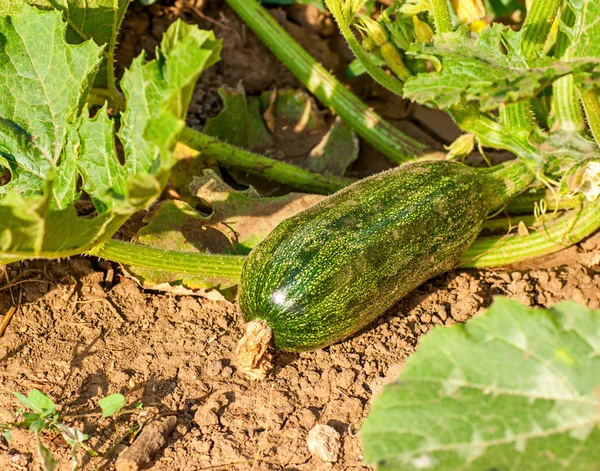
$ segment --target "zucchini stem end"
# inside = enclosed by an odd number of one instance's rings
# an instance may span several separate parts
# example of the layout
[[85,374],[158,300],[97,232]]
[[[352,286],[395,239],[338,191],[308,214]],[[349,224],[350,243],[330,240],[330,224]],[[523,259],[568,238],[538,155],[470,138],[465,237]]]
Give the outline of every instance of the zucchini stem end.
[[273,334],[271,329],[266,322],[259,320],[253,320],[246,324],[246,330],[244,335],[240,340],[237,345],[235,353],[235,364],[240,372],[255,380],[264,380],[273,368]]

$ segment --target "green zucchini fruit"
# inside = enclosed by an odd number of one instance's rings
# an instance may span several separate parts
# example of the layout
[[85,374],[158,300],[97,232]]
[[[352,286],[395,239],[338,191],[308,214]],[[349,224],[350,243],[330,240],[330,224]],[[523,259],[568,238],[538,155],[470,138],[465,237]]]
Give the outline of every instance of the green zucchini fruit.
[[531,173],[516,161],[488,170],[475,169],[453,161],[422,161],[403,165],[352,184],[282,223],[249,254],[242,271],[239,304],[244,320],[249,323],[247,333],[238,346],[237,363],[241,370],[261,378],[271,366],[267,344],[272,337],[277,348],[289,351],[312,350],[329,345],[352,334],[386,311],[402,297],[428,279],[454,267],[462,254],[478,235],[489,212],[504,204],[508,198],[523,190],[532,180]]

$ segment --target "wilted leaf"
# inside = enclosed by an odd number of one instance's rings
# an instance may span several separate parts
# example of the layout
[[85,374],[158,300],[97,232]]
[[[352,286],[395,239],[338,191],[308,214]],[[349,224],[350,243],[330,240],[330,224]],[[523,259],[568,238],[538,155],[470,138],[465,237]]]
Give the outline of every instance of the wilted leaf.
[[259,99],[246,97],[244,90],[222,88],[220,93],[224,100],[225,108],[217,117],[208,119],[203,131],[207,134],[242,148],[258,152],[265,152],[276,157],[313,170],[336,175],[343,175],[351,163],[357,158],[359,149],[358,140],[353,130],[337,118],[331,125],[325,121],[312,98],[302,90],[289,89],[263,92]]
[[217,117],[207,119],[203,132],[230,144],[252,151],[261,151],[271,147],[273,143],[269,133],[262,120],[258,99],[247,99],[243,89],[234,89],[227,87],[223,87],[218,91],[224,102],[224,107]]
[[38,435],[36,433],[37,443],[37,448],[38,454],[42,462],[42,467],[44,471],[53,471],[57,468],[58,463],[51,452],[51,451],[46,448],[42,443]]
[[545,470],[586,471],[597,468],[600,457],[600,432],[598,411],[600,403],[600,311],[591,310],[571,302],[563,302],[548,310],[526,308],[514,300],[497,299],[487,312],[461,325],[435,329],[423,338],[416,353],[408,359],[398,381],[386,387],[373,404],[372,411],[361,430],[365,459],[379,470],[500,470]]
[[90,438],[90,436],[73,427],[70,427],[62,423],[57,423],[56,427],[61,433],[61,434],[65,440],[70,446],[74,447]]
[[[253,188],[243,191],[236,191],[227,185],[212,170],[205,170],[205,176],[201,178],[195,177],[191,186],[194,194],[212,211],[210,215],[202,215],[186,203],[179,201],[165,201],[144,221],[148,224],[137,233],[136,240],[141,244],[164,249],[192,252],[203,252],[245,255],[283,220],[294,215],[321,200],[324,196],[293,193],[279,197],[260,197]],[[159,289],[184,288],[198,290],[205,294],[213,290],[219,291],[228,299],[234,299],[237,283],[229,279],[223,279],[200,277],[183,273],[173,273],[161,272],[139,267],[127,266],[127,271],[140,281],[144,287]]]

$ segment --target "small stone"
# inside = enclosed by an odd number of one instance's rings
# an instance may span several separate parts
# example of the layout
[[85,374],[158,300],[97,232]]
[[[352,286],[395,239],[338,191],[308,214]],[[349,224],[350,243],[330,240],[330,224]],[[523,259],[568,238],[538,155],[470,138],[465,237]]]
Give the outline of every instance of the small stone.
[[331,426],[320,424],[316,424],[309,432],[307,438],[307,446],[312,455],[317,457],[326,462],[337,462],[341,446],[340,434]]

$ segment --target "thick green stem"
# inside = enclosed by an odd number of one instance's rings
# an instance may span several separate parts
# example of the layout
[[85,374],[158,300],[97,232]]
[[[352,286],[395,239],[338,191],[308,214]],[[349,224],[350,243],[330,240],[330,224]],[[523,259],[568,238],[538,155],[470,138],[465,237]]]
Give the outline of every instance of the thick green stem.
[[585,127],[585,123],[578,93],[577,92],[572,75],[568,75],[557,80],[553,85],[552,110],[556,120],[554,126],[565,131],[580,133],[584,131]]
[[325,175],[298,167],[294,165],[282,162],[260,155],[249,152],[218,140],[212,137],[189,128],[184,128],[180,138],[180,142],[199,152],[205,157],[212,159],[226,167],[231,167],[243,170],[250,174],[260,176],[304,191],[325,194],[332,193],[352,183],[353,179],[329,175]]
[[486,197],[485,199],[488,203],[488,208],[489,212],[494,212],[505,205],[515,196],[526,190],[529,185],[533,182],[535,175],[530,171],[525,162],[518,160],[512,160],[482,171],[484,173]]
[[532,144],[517,133],[512,133],[509,127],[504,123],[499,123],[495,121],[488,116],[478,111],[472,103],[464,103],[451,107],[448,112],[461,130],[475,135],[482,145],[494,148],[507,150],[515,154],[522,160],[527,163],[531,170],[535,170],[544,164],[543,157]]
[[[523,26],[523,40],[521,49],[524,56],[528,59],[534,58],[543,51],[545,45],[562,0],[535,0],[528,13]],[[510,104],[504,106],[503,119],[508,128],[517,133],[521,133],[527,135],[538,126],[532,111],[530,100],[526,100],[518,103]]]
[[501,218],[489,219],[484,223],[483,228],[493,232],[500,231],[507,231],[522,222],[527,226],[530,226],[534,224],[536,220],[535,216],[531,214],[527,215],[523,215],[519,217],[505,218]]
[[523,40],[521,50],[526,58],[534,58],[543,51],[558,11],[564,0],[535,0],[527,14],[523,27]]
[[375,148],[395,163],[401,163],[416,157],[427,147],[402,133],[371,110],[328,72],[286,32],[256,0],[226,0],[229,4],[243,20],[294,75],[324,104],[332,108],[334,112]]
[[500,109],[500,116],[505,128],[510,129],[513,135],[518,133],[524,136],[528,135],[538,126],[534,118],[534,115],[532,111],[531,104],[529,100],[503,105]]
[[[477,239],[461,258],[461,267],[480,268],[498,267],[554,253],[577,243],[600,228],[600,204],[594,202],[575,212],[570,212],[528,236],[513,235],[501,237]],[[111,240],[87,253],[89,254],[128,265],[192,275],[230,279],[235,281],[239,280],[245,257],[240,256],[168,251],[126,242]]]
[[527,236],[512,235],[503,237],[489,238],[484,238],[476,240],[461,258],[461,266],[475,268],[496,267],[519,262],[560,251],[580,241],[600,228],[600,204],[596,201],[585,206],[581,209],[566,214],[546,226]]
[[547,211],[564,210],[572,209],[577,206],[582,204],[584,197],[580,194],[573,196],[565,196],[556,201],[556,195],[547,189],[543,189],[538,191],[521,194],[510,201],[505,209],[508,214],[533,214],[536,203],[540,203],[541,199],[546,201]]
[[436,31],[437,34],[442,34],[448,32],[452,32],[454,29],[451,18],[449,9],[448,0],[431,0],[433,14]]
[[581,91],[580,96],[584,109],[589,127],[596,142],[600,146],[600,103],[595,91],[591,90],[589,91]]
[[239,279],[245,257],[233,255],[222,255],[164,250],[147,246],[115,240],[111,240],[89,251],[88,254],[123,264],[168,272],[174,272],[192,275],[230,279],[235,281]]
[[[568,75],[559,79],[553,84],[552,107],[552,114],[556,120],[553,127],[569,132],[582,133],[585,129],[585,123],[578,93],[577,92],[572,75]],[[570,43],[569,36],[563,31],[559,31],[557,37],[554,56],[557,58],[570,59],[570,55],[566,54]],[[561,17],[561,21],[570,28],[575,20],[575,15],[571,8],[564,8]]]

